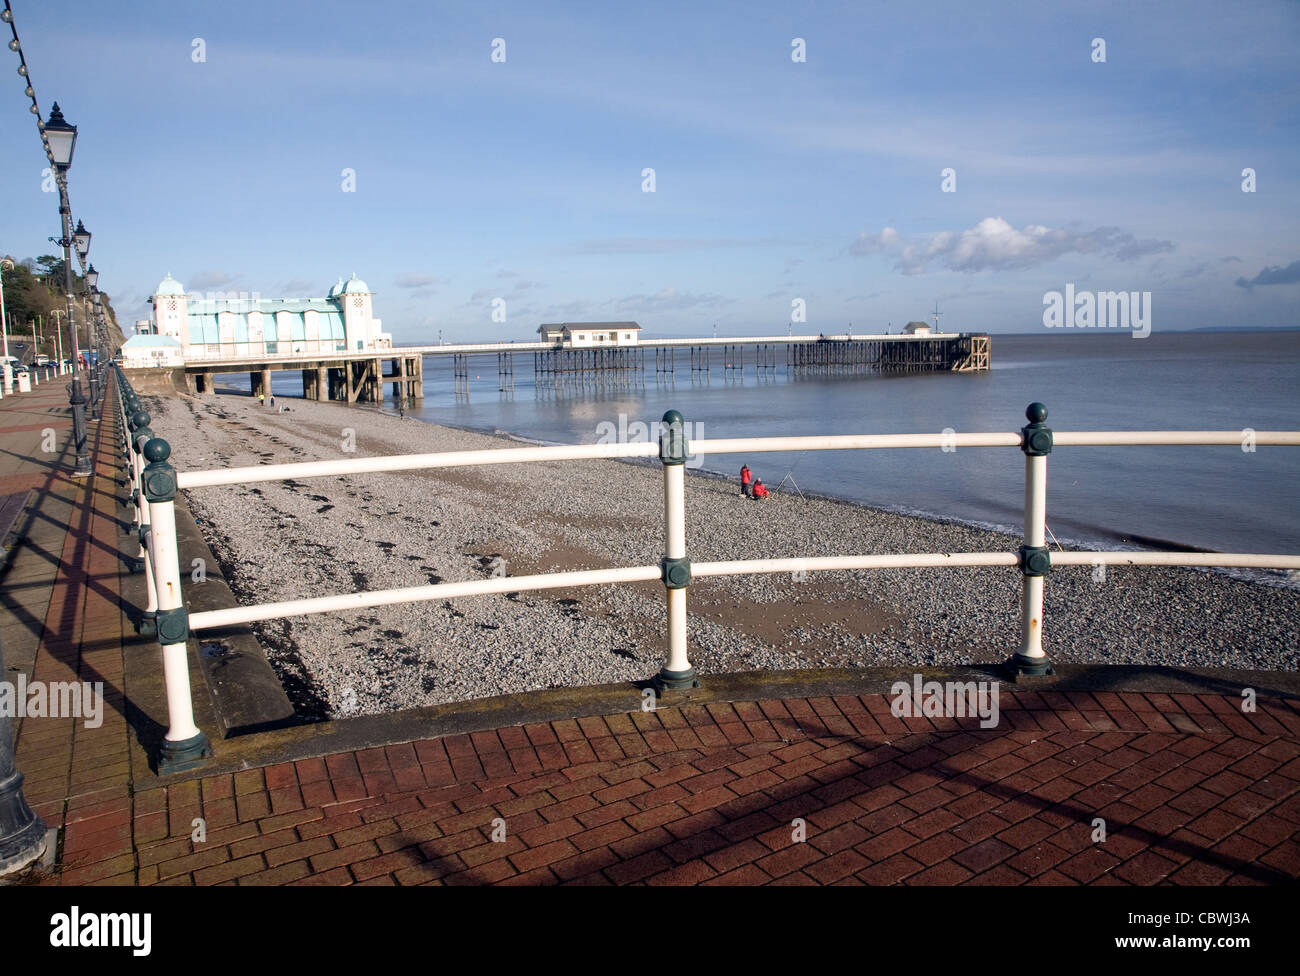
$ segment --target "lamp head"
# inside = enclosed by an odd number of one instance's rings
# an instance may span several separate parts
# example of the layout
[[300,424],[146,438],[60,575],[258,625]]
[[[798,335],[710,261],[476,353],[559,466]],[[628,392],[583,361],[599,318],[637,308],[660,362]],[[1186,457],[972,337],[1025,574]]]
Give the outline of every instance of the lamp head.
[[49,145],[55,166],[65,169],[71,165],[77,133],[77,127],[68,123],[64,117],[56,101],[51,108],[50,115],[44,126],[44,134]]

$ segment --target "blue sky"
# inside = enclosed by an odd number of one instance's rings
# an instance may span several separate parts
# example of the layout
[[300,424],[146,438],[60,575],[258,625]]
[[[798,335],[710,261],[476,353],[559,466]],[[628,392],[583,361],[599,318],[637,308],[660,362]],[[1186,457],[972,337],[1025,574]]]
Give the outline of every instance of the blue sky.
[[[95,233],[91,256],[125,324],[148,313],[143,301],[168,271],[192,291],[251,291],[266,297],[322,295],[338,277],[358,273],[376,293],[375,309],[398,342],[528,338],[540,322],[631,318],[656,335],[785,333],[796,297],[806,303],[808,332],[879,330],[925,316],[938,300],[945,328],[999,332],[1042,331],[1043,294],[1064,288],[1152,292],[1152,331],[1212,326],[1300,326],[1299,3],[586,3],[182,2],[114,4],[11,0],[42,112],[55,100],[80,131],[70,182],[74,212]],[[9,51],[10,76],[0,83],[0,167],[6,189],[0,249],[21,258],[45,252],[57,225],[57,200],[40,190],[44,155]],[[1256,170],[1257,192],[1242,193],[1242,169]],[[941,192],[943,169],[956,170],[956,192]],[[505,300],[506,323],[492,322],[492,299]],[[806,62],[791,60],[793,38],[805,39]],[[1106,62],[1092,61],[1094,37],[1106,40]],[[493,38],[505,40],[505,62],[492,62]],[[655,169],[655,193],[643,192],[643,169]],[[343,192],[344,169],[355,170],[355,192]],[[193,61],[193,39],[204,40],[206,61]]]

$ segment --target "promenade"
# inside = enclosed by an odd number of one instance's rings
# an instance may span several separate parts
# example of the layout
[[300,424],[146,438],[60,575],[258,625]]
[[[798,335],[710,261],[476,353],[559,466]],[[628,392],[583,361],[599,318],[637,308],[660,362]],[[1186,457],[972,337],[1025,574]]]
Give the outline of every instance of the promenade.
[[[707,677],[700,691],[664,694],[654,711],[642,711],[636,687],[568,689],[222,737],[223,727],[191,641],[191,678],[198,721],[216,754],[202,770],[160,778],[149,765],[167,723],[158,645],[133,633],[129,611],[144,589],[124,561],[136,548],[116,480],[116,416],[89,427],[94,475],[73,481],[69,413],[62,383],[0,401],[0,495],[38,492],[19,522],[23,537],[0,581],[0,628],[9,680],[104,682],[105,709],[98,728],[72,717],[18,720],[16,755],[30,804],[58,834],[51,858],[21,879],[34,884],[961,884],[1280,884],[1300,879],[1300,708],[1296,675],[1074,666],[1048,684],[1001,686],[1001,721],[983,730],[978,720],[893,716],[888,688],[907,671],[787,672]],[[1242,711],[1242,687],[1257,691],[1257,710]],[[54,429],[55,452],[41,451],[47,429]]]

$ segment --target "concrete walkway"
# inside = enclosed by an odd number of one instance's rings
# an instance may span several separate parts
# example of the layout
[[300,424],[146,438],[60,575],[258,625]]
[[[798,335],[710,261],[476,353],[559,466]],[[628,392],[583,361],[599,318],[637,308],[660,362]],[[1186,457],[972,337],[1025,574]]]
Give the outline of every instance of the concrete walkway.
[[[104,682],[107,704],[99,729],[71,719],[27,718],[19,727],[17,755],[29,802],[60,834],[57,863],[30,879],[43,884],[629,884],[1274,884],[1300,879],[1300,707],[1294,675],[1218,675],[1111,668],[1073,669],[1052,686],[1001,685],[1001,722],[985,731],[976,719],[895,718],[884,692],[895,675],[811,673],[710,677],[701,692],[663,697],[654,711],[641,711],[637,688],[566,690],[222,738],[196,655],[191,668],[199,719],[217,754],[200,773],[159,778],[148,765],[164,721],[157,644],[136,638],[127,615],[139,582],[126,568],[110,418],[91,436],[97,451],[94,477],[79,485],[68,478],[66,399],[55,385],[0,403],[0,486],[7,494],[29,481],[42,491],[3,585],[2,630],[9,676]],[[38,451],[44,426],[57,429],[60,453],[50,458]],[[1258,710],[1243,713],[1240,689],[1257,688]]]

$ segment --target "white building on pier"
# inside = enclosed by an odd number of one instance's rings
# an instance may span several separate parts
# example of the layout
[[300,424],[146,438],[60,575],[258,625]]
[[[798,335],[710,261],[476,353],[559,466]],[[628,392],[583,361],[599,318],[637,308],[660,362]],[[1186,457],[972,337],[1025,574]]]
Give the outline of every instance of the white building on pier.
[[633,346],[637,344],[641,327],[635,322],[594,322],[582,323],[543,324],[537,330],[543,342],[552,342],[568,348],[598,348],[614,346]]
[[346,283],[340,278],[325,297],[264,299],[256,293],[213,292],[208,296],[189,294],[169,273],[149,300],[153,307],[152,332],[179,340],[185,361],[299,353],[383,350],[392,348],[391,335],[382,331],[382,321],[373,315],[372,292],[355,274]]

